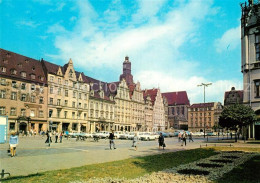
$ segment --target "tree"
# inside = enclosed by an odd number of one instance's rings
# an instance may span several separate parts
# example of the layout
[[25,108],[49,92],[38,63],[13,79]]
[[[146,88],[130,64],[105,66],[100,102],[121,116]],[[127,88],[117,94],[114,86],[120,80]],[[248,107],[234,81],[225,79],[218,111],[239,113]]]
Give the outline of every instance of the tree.
[[237,128],[241,128],[251,124],[257,119],[254,111],[250,106],[239,104],[233,104],[235,105],[230,105],[225,107],[223,110],[219,119],[219,125],[224,128],[230,129],[234,129],[237,133]]

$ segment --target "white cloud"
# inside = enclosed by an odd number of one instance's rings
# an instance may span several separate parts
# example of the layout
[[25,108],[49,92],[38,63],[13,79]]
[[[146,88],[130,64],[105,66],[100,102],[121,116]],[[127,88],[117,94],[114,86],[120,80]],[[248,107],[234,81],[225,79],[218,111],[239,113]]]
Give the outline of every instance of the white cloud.
[[35,28],[39,26],[40,24],[41,23],[37,23],[33,21],[22,20],[22,21],[17,22],[18,25],[27,26],[33,28]]
[[66,32],[66,29],[58,23],[56,24],[55,24],[51,26],[48,27],[47,33],[62,33]]
[[241,29],[240,24],[238,27],[234,28],[232,28],[228,30],[223,34],[221,38],[215,40],[215,46],[218,53],[219,51],[219,53],[227,50],[227,51],[236,49],[240,44],[241,38]]
[[49,12],[53,12],[62,11],[64,7],[66,4],[63,2],[59,2],[61,3],[57,3],[55,8],[53,9],[49,9],[48,13]]
[[[56,36],[55,45],[59,50],[59,55],[48,55],[56,59],[62,59],[65,63],[71,57],[76,65],[86,70],[90,70],[94,68],[107,68],[113,71],[122,66],[122,61],[125,55],[130,56],[134,73],[135,80],[139,80],[143,88],[150,88],[160,86],[163,92],[170,91],[187,90],[192,103],[193,102],[201,102],[201,89],[196,86],[200,83],[208,81],[201,74],[199,67],[199,63],[195,60],[186,60],[180,51],[180,47],[187,42],[197,44],[199,32],[199,27],[212,13],[217,11],[212,7],[212,1],[195,0],[191,0],[186,3],[180,3],[174,2],[173,6],[168,8],[160,18],[156,18],[156,16],[165,3],[164,1],[152,1],[149,5],[148,1],[139,1],[138,8],[128,23],[120,25],[119,21],[121,17],[120,11],[110,7],[102,14],[110,17],[99,17],[92,5],[87,1],[78,1],[79,14],[73,31],[64,31],[63,27],[60,29],[65,32]],[[229,90],[231,86],[227,88],[221,88],[221,83],[237,86],[235,81],[214,81],[214,85],[210,88],[215,88],[210,92],[209,97],[215,97],[215,100],[222,101],[225,90]],[[56,27],[49,28],[49,33],[61,28],[57,24]],[[139,24],[141,19],[150,16],[145,23]],[[113,26],[105,24],[103,21],[110,22]]]

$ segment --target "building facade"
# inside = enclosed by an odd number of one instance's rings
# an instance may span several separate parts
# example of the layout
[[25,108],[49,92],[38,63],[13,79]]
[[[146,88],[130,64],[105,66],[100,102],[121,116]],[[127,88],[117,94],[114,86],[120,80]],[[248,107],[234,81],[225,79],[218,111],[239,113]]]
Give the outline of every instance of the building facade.
[[250,0],[246,3],[241,4],[242,13],[241,20],[241,71],[243,74],[243,89],[244,93],[243,100],[243,104],[251,106],[258,116],[258,121],[248,127],[248,134],[249,138],[254,139],[260,139],[260,115],[259,117],[260,111],[260,28],[259,24],[260,18],[260,6],[259,2],[255,2]]
[[226,106],[236,104],[243,104],[243,90],[235,90],[235,87],[233,87],[232,86],[231,91],[226,91],[224,95],[224,106]]
[[145,108],[144,112],[145,116],[145,130],[143,131],[152,132],[153,128],[153,108],[151,99],[150,95],[145,96],[143,93],[143,95],[145,103]]
[[204,128],[206,133],[207,132],[216,131],[217,127],[218,127],[219,117],[221,113],[223,108],[220,102],[211,102],[209,103],[202,103],[192,104],[188,109],[188,128],[190,131],[197,132],[204,132]]
[[80,131],[87,132],[88,113],[89,86],[84,80],[83,82],[83,73],[77,73],[74,69],[73,65],[73,61],[70,59],[68,63],[63,66],[59,66],[46,61],[42,60],[42,64],[45,72],[48,79],[48,121],[50,125],[50,130],[61,131],[73,131],[80,132]]
[[47,124],[47,83],[45,75],[40,61],[17,54],[6,50],[0,49],[0,104],[0,115],[4,115],[8,116],[8,120],[9,130],[13,130],[17,132],[22,132],[26,133],[32,130],[38,134],[41,130],[46,130],[48,125]]
[[160,89],[156,89],[155,88],[147,90],[144,91],[144,95],[145,97],[149,95],[151,98],[151,100],[153,108],[153,131],[164,131],[165,129],[165,116],[164,103],[162,95],[160,91]]
[[181,91],[177,92],[174,92],[162,93],[163,96],[167,98],[168,104],[168,112],[169,128],[172,129],[178,130],[182,129],[183,130],[187,130],[188,128],[188,109],[190,105],[190,103],[186,91]]

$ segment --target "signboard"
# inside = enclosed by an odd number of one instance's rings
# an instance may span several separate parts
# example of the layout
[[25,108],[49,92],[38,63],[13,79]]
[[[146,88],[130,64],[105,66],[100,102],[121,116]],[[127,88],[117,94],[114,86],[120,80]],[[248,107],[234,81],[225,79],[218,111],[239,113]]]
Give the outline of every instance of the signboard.
[[0,116],[0,143],[6,143],[7,139],[7,131],[8,117],[6,116]]

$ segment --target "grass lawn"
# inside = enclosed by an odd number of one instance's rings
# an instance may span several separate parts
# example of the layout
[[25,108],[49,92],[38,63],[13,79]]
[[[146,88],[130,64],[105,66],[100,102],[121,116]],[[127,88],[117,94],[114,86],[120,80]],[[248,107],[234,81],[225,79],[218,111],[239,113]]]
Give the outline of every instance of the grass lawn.
[[260,155],[258,155],[245,163],[235,168],[230,172],[226,174],[221,178],[214,182],[219,183],[255,183],[260,182]]
[[205,149],[212,148],[215,150],[220,151],[238,151],[253,152],[260,153],[260,147],[224,147],[219,146],[215,147],[209,147]]
[[124,160],[98,164],[82,166],[82,167],[61,170],[49,171],[41,173],[25,176],[11,177],[3,181],[5,182],[25,183],[42,182],[61,182],[63,183],[75,180],[88,180],[89,178],[96,177],[136,178],[145,174],[154,172],[188,163],[204,158],[217,154],[213,149],[208,148],[206,149],[196,149],[184,151],[174,152],[135,158],[128,159]]

